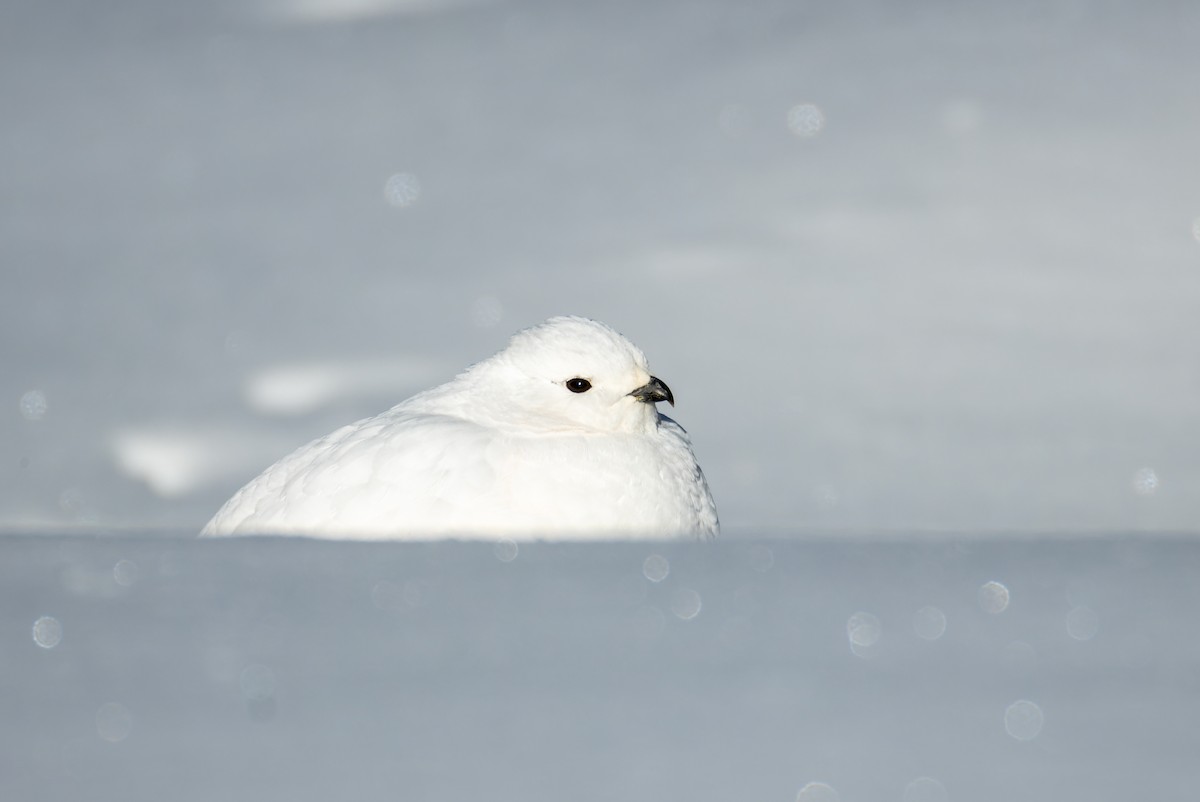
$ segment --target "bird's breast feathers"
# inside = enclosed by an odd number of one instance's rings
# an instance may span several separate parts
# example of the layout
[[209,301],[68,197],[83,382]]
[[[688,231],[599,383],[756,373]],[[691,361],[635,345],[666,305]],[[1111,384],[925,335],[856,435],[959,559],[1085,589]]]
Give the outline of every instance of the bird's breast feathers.
[[207,534],[262,533],[326,534],[334,530],[346,537],[385,538],[434,536],[493,537],[500,535],[560,538],[600,537],[638,533],[650,536],[694,532],[705,536],[716,533],[716,512],[683,430],[668,418],[650,435],[600,434],[581,432],[523,433],[500,431],[454,417],[392,412],[343,428],[308,445],[268,469],[236,495],[209,525]]

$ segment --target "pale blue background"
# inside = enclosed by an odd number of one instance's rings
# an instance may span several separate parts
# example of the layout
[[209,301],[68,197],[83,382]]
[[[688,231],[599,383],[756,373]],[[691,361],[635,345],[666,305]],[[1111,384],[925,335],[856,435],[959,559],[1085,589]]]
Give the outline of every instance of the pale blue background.
[[[1193,531],[1199,510],[1200,156],[1200,9],[1194,3],[1024,2],[575,3],[322,0],[169,3],[121,1],[8,3],[0,13],[0,349],[0,454],[0,526],[12,530],[71,526],[199,528],[231,491],[283,453],[345,422],[376,412],[500,349],[510,333],[554,314],[579,313],[606,320],[640,344],[680,402],[674,414],[692,434],[729,531]],[[805,103],[821,109],[825,127],[807,139],[788,130],[788,111]],[[41,421],[23,419],[18,400],[39,391],[49,407]],[[412,203],[390,205],[385,188],[398,187]]]

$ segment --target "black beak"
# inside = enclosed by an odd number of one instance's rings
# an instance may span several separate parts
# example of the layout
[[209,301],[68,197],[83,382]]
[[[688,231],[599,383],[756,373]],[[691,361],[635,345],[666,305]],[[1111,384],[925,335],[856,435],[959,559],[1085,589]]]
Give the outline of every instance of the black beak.
[[673,394],[668,386],[658,378],[651,376],[650,381],[646,384],[634,390],[629,395],[640,401],[651,404],[664,400],[673,406],[674,402]]

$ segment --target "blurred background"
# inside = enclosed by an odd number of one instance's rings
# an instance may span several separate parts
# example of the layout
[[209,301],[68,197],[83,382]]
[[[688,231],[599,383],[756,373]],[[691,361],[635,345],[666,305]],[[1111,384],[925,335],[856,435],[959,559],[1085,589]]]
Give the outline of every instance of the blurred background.
[[[0,3],[0,533],[0,798],[18,800],[369,800],[948,802],[1180,799],[1195,797],[1200,711],[1200,538],[1200,486],[1200,3],[1099,0],[548,2],[541,0],[42,0]],[[337,543],[299,539],[191,539],[231,492],[278,457],[342,424],[379,412],[502,348],[512,332],[565,312],[603,319],[638,343],[672,391],[719,505],[725,534],[717,543]]]
[[9,532],[80,528],[198,530],[231,492],[276,458],[343,423],[378,412],[501,348],[511,333],[557,313],[604,319],[639,344],[678,399],[672,414],[690,431],[729,532],[1129,532],[1194,530],[1200,512],[1198,306],[1200,299],[1200,5],[1183,2],[772,2],[554,3],[535,0],[212,0],[183,3],[55,0],[0,8],[0,527]]

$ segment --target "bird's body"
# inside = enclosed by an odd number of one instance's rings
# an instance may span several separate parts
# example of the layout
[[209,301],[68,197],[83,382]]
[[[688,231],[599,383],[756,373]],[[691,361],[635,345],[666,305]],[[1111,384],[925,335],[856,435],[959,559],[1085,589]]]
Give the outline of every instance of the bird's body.
[[305,446],[268,468],[231,498],[204,529],[203,535],[288,534],[367,539],[422,539],[434,537],[491,537],[577,539],[612,537],[714,536],[719,530],[715,506],[683,428],[657,412],[654,401],[673,399],[667,386],[650,375],[642,352],[606,325],[581,318],[561,317],[516,334],[507,348],[445,384],[419,394],[381,414],[344,427]]

